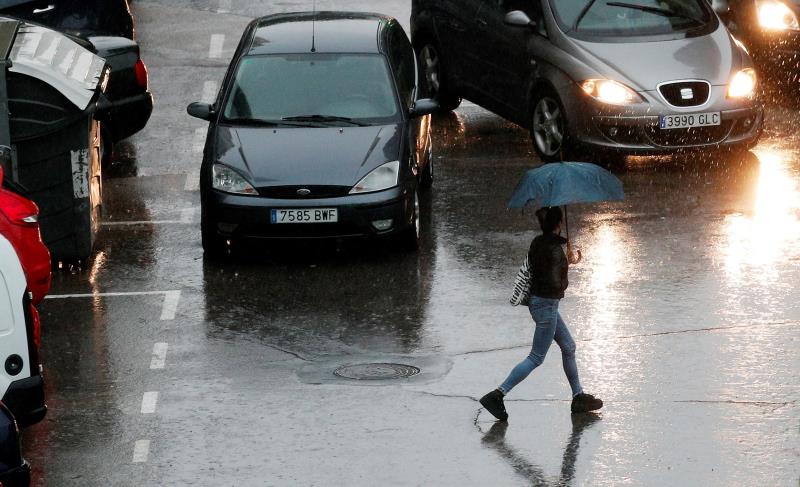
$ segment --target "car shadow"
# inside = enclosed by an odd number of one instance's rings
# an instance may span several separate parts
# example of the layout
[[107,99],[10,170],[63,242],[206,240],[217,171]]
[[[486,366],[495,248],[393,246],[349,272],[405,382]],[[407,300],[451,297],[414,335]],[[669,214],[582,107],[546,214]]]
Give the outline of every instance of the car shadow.
[[510,445],[505,438],[509,423],[504,421],[495,422],[489,430],[481,439],[483,445],[497,452],[514,469],[515,473],[529,481],[531,486],[540,487],[558,486],[562,487],[572,485],[575,478],[575,467],[578,457],[581,438],[583,432],[601,419],[600,415],[595,413],[571,414],[572,428],[562,458],[561,470],[557,479],[550,479],[545,474],[542,468],[529,460]]

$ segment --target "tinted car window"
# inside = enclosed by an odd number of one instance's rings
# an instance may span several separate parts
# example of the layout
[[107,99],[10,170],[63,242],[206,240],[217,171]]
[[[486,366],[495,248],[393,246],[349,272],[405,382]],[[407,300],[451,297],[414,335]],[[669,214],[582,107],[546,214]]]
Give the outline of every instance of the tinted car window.
[[245,57],[241,60],[225,105],[224,116],[227,120],[243,119],[273,121],[288,117],[319,115],[346,117],[367,122],[376,122],[394,120],[399,116],[397,101],[385,58],[377,54],[315,54],[302,54],[253,56]]
[[667,34],[695,29],[704,26],[714,19],[704,0],[551,0],[551,4],[561,28],[566,32],[570,31],[598,36],[641,36]]
[[416,78],[415,63],[413,49],[405,33],[398,26],[393,32],[390,43],[390,57],[396,74],[398,87],[403,104],[410,107],[414,101],[414,88],[416,84]]

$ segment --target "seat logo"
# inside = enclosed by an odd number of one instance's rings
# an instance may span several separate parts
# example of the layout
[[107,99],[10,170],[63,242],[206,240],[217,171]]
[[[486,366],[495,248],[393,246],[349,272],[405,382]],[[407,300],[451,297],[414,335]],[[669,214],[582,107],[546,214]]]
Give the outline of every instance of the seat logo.
[[684,100],[690,100],[694,98],[694,93],[692,89],[693,88],[682,88],[680,91],[681,98]]
[[298,189],[296,193],[297,193],[298,196],[307,196],[311,194],[311,190],[310,190],[306,188],[300,188],[302,189]]

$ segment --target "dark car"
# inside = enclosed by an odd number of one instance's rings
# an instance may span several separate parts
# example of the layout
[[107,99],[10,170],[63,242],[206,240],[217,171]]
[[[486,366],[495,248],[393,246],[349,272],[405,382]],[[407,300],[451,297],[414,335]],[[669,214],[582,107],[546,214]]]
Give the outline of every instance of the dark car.
[[608,157],[673,153],[678,150],[747,149],[757,142],[763,123],[762,106],[757,98],[756,75],[747,51],[735,42],[706,0],[645,0],[629,1],[551,0],[414,0],[412,6],[412,36],[430,90],[445,108],[454,109],[462,96],[530,130],[536,151],[547,162],[576,154]]
[[762,75],[769,80],[778,84],[800,88],[800,0],[729,0],[729,10],[721,15],[734,35],[747,46],[753,56]]
[[[134,20],[126,0],[0,0],[0,14],[16,17],[61,31],[83,41],[83,46],[105,59],[111,68],[112,74],[105,95],[112,104],[103,118],[102,128],[104,141],[107,145],[131,136],[145,127],[153,110],[153,97],[149,90],[149,76],[145,63],[141,60],[139,46],[134,40]],[[110,146],[105,148],[105,155],[110,154]]]
[[225,252],[228,241],[238,239],[277,239],[393,235],[413,249],[419,242],[419,188],[431,185],[433,176],[431,149],[430,114],[438,108],[434,100],[418,99],[416,61],[410,41],[396,19],[377,14],[338,12],[278,14],[254,20],[245,30],[214,105],[195,103],[188,107],[189,114],[210,121],[201,171],[202,235],[204,251],[213,255]]
[[22,458],[20,443],[19,430],[16,421],[6,406],[0,401],[0,486],[5,487],[28,487],[30,484],[31,470],[29,464]]

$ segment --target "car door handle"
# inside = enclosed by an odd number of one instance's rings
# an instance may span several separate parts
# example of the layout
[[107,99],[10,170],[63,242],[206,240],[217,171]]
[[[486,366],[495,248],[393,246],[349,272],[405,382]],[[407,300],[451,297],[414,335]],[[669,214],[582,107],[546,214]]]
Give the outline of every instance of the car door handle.
[[39,9],[35,9],[33,10],[33,14],[40,14],[45,13],[51,11],[55,9],[55,5],[50,3],[47,7]]

